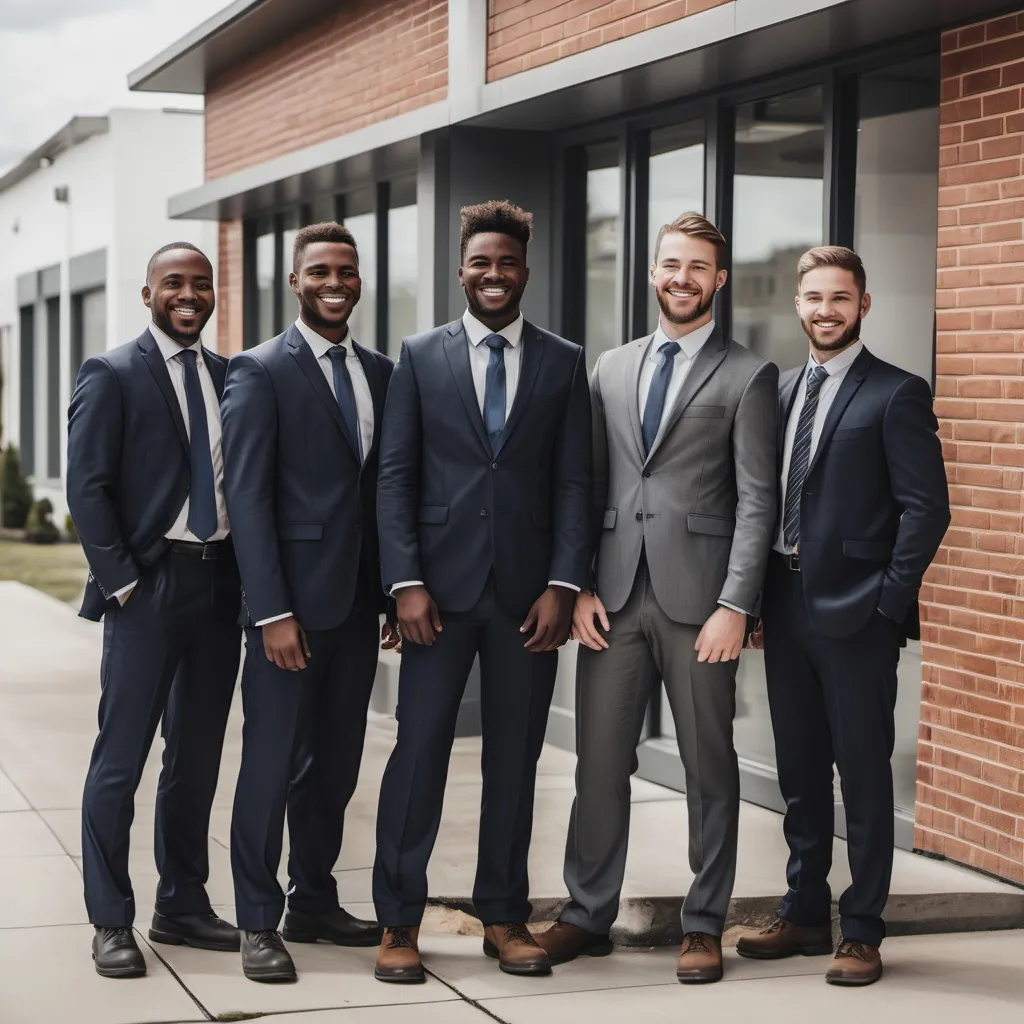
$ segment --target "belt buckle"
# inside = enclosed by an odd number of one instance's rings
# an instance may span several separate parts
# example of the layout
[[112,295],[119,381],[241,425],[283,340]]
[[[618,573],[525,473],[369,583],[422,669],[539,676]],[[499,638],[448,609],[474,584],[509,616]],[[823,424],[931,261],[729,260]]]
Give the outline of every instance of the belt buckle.
[[791,572],[800,572],[800,560],[798,551],[793,551],[787,555],[787,566]]
[[201,556],[201,560],[217,560],[218,557],[216,544],[212,543],[206,541],[203,545]]

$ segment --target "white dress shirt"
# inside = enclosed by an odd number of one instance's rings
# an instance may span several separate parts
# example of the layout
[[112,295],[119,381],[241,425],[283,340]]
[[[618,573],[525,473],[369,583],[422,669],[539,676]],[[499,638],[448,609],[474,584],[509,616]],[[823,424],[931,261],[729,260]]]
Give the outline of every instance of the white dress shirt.
[[[374,438],[374,411],[371,391],[362,363],[354,348],[351,332],[347,331],[340,343],[346,347],[346,364],[351,379],[355,400],[361,445],[364,459],[369,452]],[[332,392],[337,397],[334,388],[333,364],[329,354],[335,347],[334,343],[324,338],[298,318],[294,324],[313,352]]]
[[[463,326],[468,339],[470,366],[475,390],[481,414],[484,414],[487,369],[490,359],[491,349],[482,342],[492,334],[500,334],[509,344],[503,350],[506,380],[506,394],[505,417],[507,421],[513,405],[519,380],[522,354],[522,338],[524,318],[521,313],[514,321],[498,331],[493,331],[471,314],[467,308],[462,318]],[[424,585],[422,581],[403,581],[393,585],[391,589],[392,596],[397,590],[407,587]],[[560,586],[579,592],[580,587],[561,581],[549,581],[549,586]]]
[[[812,427],[809,458],[814,458],[825,420],[843,380],[852,365],[863,349],[863,342],[858,341],[822,365],[828,375],[820,388],[818,402]],[[787,547],[784,542],[784,512],[793,445],[801,412],[805,403],[807,374],[813,366],[818,365],[811,354],[806,368],[798,383],[792,408],[786,424],[781,475],[780,528],[773,547],[776,552],[787,554],[793,552],[793,547]]]
[[[676,355],[659,427],[659,436],[673,408],[693,364],[695,358],[714,331],[715,323],[712,319],[708,324],[677,340],[681,350]],[[640,418],[642,422],[650,389],[654,376],[662,361],[661,346],[670,340],[659,323],[649,345],[639,378],[638,403]]]
[[[180,355],[185,351],[195,351],[197,370],[205,405],[214,477],[217,524],[217,531],[207,540],[211,542],[223,540],[229,533],[229,525],[224,494],[222,440],[219,401],[213,381],[204,359],[201,339],[190,346],[181,346],[152,322],[148,327],[164,359],[172,385],[179,403],[187,434],[191,438],[191,430],[185,381],[185,367]],[[170,530],[165,535],[168,540],[202,543],[187,527],[190,501],[188,495]],[[135,581],[115,592],[114,597],[119,599],[129,593],[139,581]]]

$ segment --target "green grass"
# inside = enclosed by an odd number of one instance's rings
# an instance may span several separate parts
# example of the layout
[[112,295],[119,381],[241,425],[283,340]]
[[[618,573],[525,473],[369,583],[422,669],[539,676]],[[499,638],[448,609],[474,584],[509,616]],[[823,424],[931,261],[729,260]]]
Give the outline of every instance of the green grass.
[[30,544],[7,536],[0,539],[0,581],[15,580],[36,588],[66,602],[75,602],[83,590],[88,572],[87,563],[80,544],[63,542],[50,545]]

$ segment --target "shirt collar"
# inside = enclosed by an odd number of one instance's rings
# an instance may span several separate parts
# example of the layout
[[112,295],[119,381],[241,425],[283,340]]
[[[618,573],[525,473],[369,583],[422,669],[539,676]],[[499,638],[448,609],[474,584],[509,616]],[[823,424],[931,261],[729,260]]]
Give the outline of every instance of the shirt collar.
[[862,341],[858,340],[848,348],[823,364],[818,364],[811,354],[808,359],[808,371],[817,365],[823,366],[829,376],[835,376],[845,373],[854,362],[863,350],[864,346]]
[[150,332],[154,338],[165,362],[174,358],[184,351],[191,350],[201,356],[202,350],[201,338],[189,346],[182,346],[172,339],[155,324],[151,322],[149,326]]
[[[319,334],[298,318],[295,322],[296,327],[318,359],[322,358],[329,352],[335,348],[335,344]],[[347,345],[352,339],[350,330],[346,327],[346,333],[339,344]],[[351,352],[351,348],[346,356]]]
[[504,337],[512,348],[516,348],[521,342],[524,323],[524,318],[521,312],[517,318],[499,331],[495,332],[482,323],[469,312],[468,308],[462,318],[463,325],[470,342],[474,347],[478,347],[491,334],[496,333]]
[[[677,340],[683,355],[689,360],[693,359],[699,352],[715,330],[715,321],[713,320],[706,325]],[[658,352],[664,343],[673,340],[668,338],[660,323],[653,335],[648,357],[656,361],[661,361]]]

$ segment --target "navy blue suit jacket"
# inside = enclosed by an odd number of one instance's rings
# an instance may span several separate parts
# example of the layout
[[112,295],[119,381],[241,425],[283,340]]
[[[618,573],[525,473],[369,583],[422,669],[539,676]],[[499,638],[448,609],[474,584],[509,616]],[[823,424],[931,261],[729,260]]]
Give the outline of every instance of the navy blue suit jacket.
[[[838,638],[858,633],[878,609],[901,626],[907,637],[919,639],[918,592],[922,578],[936,553],[950,521],[948,489],[930,386],[922,379],[877,358],[865,349],[850,367],[827,414],[818,445],[808,470],[801,499],[799,548],[802,584],[811,622],[826,635]],[[802,366],[781,374],[779,403],[780,460],[786,424],[806,368]]]
[[326,630],[341,625],[350,614],[360,572],[369,580],[379,611],[387,604],[378,582],[378,552],[374,509],[381,419],[393,363],[387,357],[354,343],[372,394],[375,417],[374,442],[361,465],[355,439],[350,438],[336,400],[311,348],[293,324],[282,334],[230,360],[221,408],[225,467],[225,493],[243,589],[243,617],[247,625],[290,612],[306,630]]
[[[172,527],[188,495],[191,481],[188,433],[163,355],[149,329],[135,340],[84,362],[69,407],[67,494],[69,508],[90,567],[90,571],[80,615],[100,620],[114,593],[138,579],[144,568],[154,563],[168,545],[164,535]],[[219,396],[223,389],[227,360],[204,348],[203,357]]]
[[468,611],[480,596],[492,569],[499,601],[508,614],[523,616],[552,580],[585,587],[590,563],[591,463],[590,400],[583,349],[527,322],[523,326],[521,365],[517,392],[496,453],[487,437],[472,377],[467,338],[461,320],[405,340],[391,381],[382,431],[378,510],[384,588],[399,582],[421,579],[442,611]]

